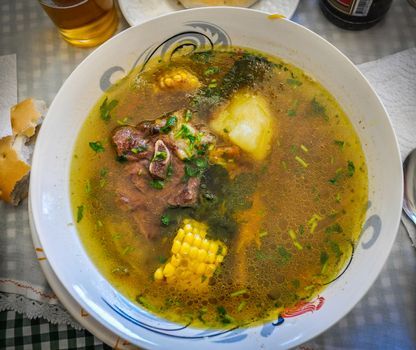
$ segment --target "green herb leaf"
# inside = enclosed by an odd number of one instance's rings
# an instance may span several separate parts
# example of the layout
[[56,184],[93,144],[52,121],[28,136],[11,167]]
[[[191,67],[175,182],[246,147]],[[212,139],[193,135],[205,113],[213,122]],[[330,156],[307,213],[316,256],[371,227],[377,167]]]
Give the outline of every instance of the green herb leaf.
[[161,132],[166,134],[169,133],[176,124],[177,122],[177,117],[173,115],[174,116],[171,116],[167,119],[166,124],[162,127],[160,129]]
[[127,161],[127,157],[124,155],[120,155],[122,156],[116,156],[116,161],[119,161],[117,162],[123,163]]
[[105,177],[106,177],[109,171],[108,168],[101,168],[100,171],[100,177],[104,178]]
[[340,140],[334,140],[334,144],[338,146],[341,150],[343,150],[345,145],[345,142]]
[[212,57],[213,57],[214,53],[211,49],[210,51],[197,52],[191,55],[190,58],[196,62],[205,63],[205,64],[209,62]]
[[249,291],[246,289],[241,289],[243,290],[239,290],[234,292],[230,294],[230,297],[236,297],[247,293]]
[[339,243],[337,243],[333,241],[329,241],[329,244],[332,250],[335,254],[338,260],[338,258],[340,258],[343,253],[342,252],[338,244]]
[[292,87],[298,87],[302,85],[302,82],[296,79],[287,79],[287,83]]
[[329,258],[328,254],[324,251],[322,251],[320,255],[320,261],[321,265],[323,265],[327,262]]
[[147,146],[139,146],[141,145],[138,146],[133,148],[132,147],[130,151],[135,154],[141,153],[142,152],[146,150],[147,150]]
[[168,226],[170,223],[170,217],[167,215],[162,215],[161,218],[161,223],[166,226]]
[[85,193],[87,193],[87,194],[91,192],[91,183],[89,179],[88,179],[85,184]]
[[314,97],[311,102],[312,109],[314,113],[319,114],[325,114],[326,110],[326,109],[322,104],[317,101],[315,97]]
[[101,119],[105,121],[109,121],[111,117],[110,112],[117,106],[118,102],[117,100],[113,100],[109,103],[107,103],[108,99],[108,97],[106,97],[100,107],[100,115]]
[[130,246],[126,246],[121,253],[122,255],[126,255],[132,252],[133,250],[134,252],[134,248]]
[[325,233],[329,234],[334,233],[341,233],[344,231],[339,223],[336,223],[331,225],[327,227],[326,226]]
[[205,70],[204,75],[208,76],[216,74],[219,72],[219,67],[216,66],[212,66]]
[[165,151],[157,151],[152,159],[152,161],[162,161],[167,159],[167,152]]
[[78,223],[83,219],[84,209],[84,205],[81,205],[77,207],[77,223]]
[[335,176],[329,180],[330,183],[334,185],[336,185],[341,178],[343,174],[342,169],[337,169]]
[[347,169],[347,173],[348,177],[352,177],[354,175],[355,171],[355,167],[353,162],[349,160],[348,162]]
[[291,117],[293,117],[297,115],[297,114],[296,110],[290,109],[287,111],[287,115]]
[[171,177],[173,174],[173,168],[172,164],[169,164],[167,170],[167,177]]
[[185,121],[188,122],[192,119],[192,112],[190,110],[186,110],[185,115]]
[[294,280],[291,281],[291,282],[294,288],[297,289],[300,287],[300,281],[296,279]]
[[97,142],[89,142],[89,145],[92,150],[97,153],[101,153],[105,151],[104,147],[100,141],[95,141]]
[[160,190],[164,188],[164,181],[160,180],[154,180],[154,179],[150,181],[150,185],[152,188]]

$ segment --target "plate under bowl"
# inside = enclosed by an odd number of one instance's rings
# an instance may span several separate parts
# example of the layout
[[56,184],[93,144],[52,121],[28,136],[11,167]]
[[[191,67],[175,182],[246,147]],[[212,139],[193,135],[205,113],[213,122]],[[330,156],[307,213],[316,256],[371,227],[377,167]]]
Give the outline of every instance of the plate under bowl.
[[[129,342],[144,348],[161,349],[209,349],[218,347],[222,349],[283,348],[293,347],[321,333],[343,317],[363,296],[375,280],[388,256],[396,235],[401,211],[402,187],[401,165],[397,142],[386,111],[367,81],[353,64],[333,46],[309,30],[288,20],[273,18],[262,12],[236,8],[205,8],[178,12],[160,17],[124,31],[97,49],[78,66],[63,85],[53,102],[39,134],[34,154],[30,187],[30,202],[33,214],[34,235],[42,247],[54,273],[66,290],[81,307],[104,327]],[[255,327],[228,331],[202,330],[181,327],[153,316],[127,300],[110,285],[93,264],[81,244],[70,207],[69,184],[69,171],[74,144],[81,126],[93,106],[106,89],[117,79],[145,60],[151,52],[161,52],[169,45],[179,44],[182,40],[192,40],[198,44],[235,45],[256,49],[282,58],[298,66],[322,83],[335,97],[349,117],[361,140],[369,171],[369,204],[365,224],[351,263],[343,275],[324,290],[318,299],[314,300],[301,316],[289,315],[285,319]],[[168,40],[173,37],[179,40]]]

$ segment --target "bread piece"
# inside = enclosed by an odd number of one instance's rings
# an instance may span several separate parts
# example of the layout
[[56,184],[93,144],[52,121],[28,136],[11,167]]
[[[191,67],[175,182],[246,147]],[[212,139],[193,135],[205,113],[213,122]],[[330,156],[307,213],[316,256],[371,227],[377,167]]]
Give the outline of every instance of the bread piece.
[[34,136],[36,128],[42,121],[42,117],[46,111],[46,106],[45,102],[29,98],[22,101],[16,105],[11,108],[11,122],[14,135],[22,135],[30,138],[30,137]]
[[254,4],[258,0],[180,0],[184,7],[190,8],[197,7],[218,6],[229,6],[244,7],[248,7]]
[[28,182],[30,169],[30,165],[20,158],[19,154],[19,150],[13,147],[14,140],[13,136],[8,136],[0,139],[0,199],[1,199],[14,205],[18,205],[21,199],[26,197],[28,189]]
[[11,121],[13,134],[0,139],[0,199],[1,199],[14,205],[18,205],[20,201],[26,197],[28,192],[29,178],[31,158],[33,150],[36,127],[41,123],[46,112],[46,105],[43,101],[39,101],[32,99],[27,99],[12,107],[11,110]]

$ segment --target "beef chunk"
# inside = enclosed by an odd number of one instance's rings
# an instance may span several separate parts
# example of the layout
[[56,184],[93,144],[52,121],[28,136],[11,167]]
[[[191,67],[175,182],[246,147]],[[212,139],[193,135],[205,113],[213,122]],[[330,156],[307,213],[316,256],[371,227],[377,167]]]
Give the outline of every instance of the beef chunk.
[[172,199],[171,197],[168,202],[170,206],[189,207],[193,206],[197,203],[200,181],[200,179],[196,177],[191,177],[186,183],[181,185],[177,195],[174,195]]
[[124,157],[128,160],[134,160],[146,158],[149,158],[153,152],[149,143],[149,141],[145,136],[143,132],[131,126],[121,126],[123,127],[116,128],[113,133],[112,140],[115,146],[116,152],[119,157]]

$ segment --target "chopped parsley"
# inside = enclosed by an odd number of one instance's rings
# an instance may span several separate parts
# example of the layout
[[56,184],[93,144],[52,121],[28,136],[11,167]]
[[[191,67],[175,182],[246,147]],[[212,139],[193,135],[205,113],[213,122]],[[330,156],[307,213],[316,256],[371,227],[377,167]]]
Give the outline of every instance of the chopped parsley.
[[109,171],[108,168],[101,168],[100,171],[100,177],[104,178],[105,177],[106,177]]
[[167,159],[167,152],[165,151],[157,151],[152,159],[152,161],[162,161]]
[[77,223],[79,223],[83,218],[84,211],[84,207],[85,206],[81,205],[77,207]]
[[343,150],[345,145],[345,141],[338,140],[334,140],[334,144],[338,146],[340,149],[341,150]]
[[173,115],[168,118],[164,126],[160,128],[160,132],[165,134],[169,133],[176,124],[177,122],[177,117]]
[[147,146],[143,146],[139,145],[139,146],[131,148],[131,150],[130,151],[135,154],[141,153],[142,152],[146,150],[147,150]]
[[336,223],[329,226],[325,229],[325,233],[329,234],[334,233],[341,233],[344,231],[339,223]]
[[186,110],[185,115],[185,121],[187,122],[191,120],[192,118],[192,112],[190,110]]
[[219,73],[220,68],[216,66],[212,66],[205,70],[204,75],[208,76],[213,75]]
[[161,218],[161,223],[166,226],[168,226],[170,223],[170,217],[167,215],[162,215]]
[[329,258],[328,254],[324,251],[322,251],[320,255],[320,261],[321,265],[325,265],[327,262]]
[[313,113],[314,113],[321,116],[327,121],[328,121],[328,117],[326,114],[326,109],[322,104],[317,101],[315,97],[311,100],[311,106]]
[[154,180],[154,179],[150,181],[150,185],[152,188],[160,190],[164,188],[164,181],[160,180]]
[[342,169],[340,168],[336,170],[336,173],[334,177],[329,180],[330,183],[334,185],[336,185],[341,178],[343,174]]
[[99,141],[95,141],[97,142],[89,142],[89,145],[92,150],[97,153],[101,153],[105,151],[105,149],[101,142]]
[[355,167],[353,162],[349,160],[348,162],[347,169],[347,175],[348,177],[352,177],[354,175],[355,171]]
[[167,170],[167,174],[166,172],[167,177],[171,177],[173,174],[173,168],[172,164],[169,164]]
[[290,86],[295,88],[301,86],[302,84],[302,82],[296,79],[287,79],[287,82]]
[[113,100],[107,104],[108,98],[107,96],[100,107],[100,115],[101,119],[105,121],[109,121],[111,117],[110,112],[117,106],[118,102],[117,100]]

